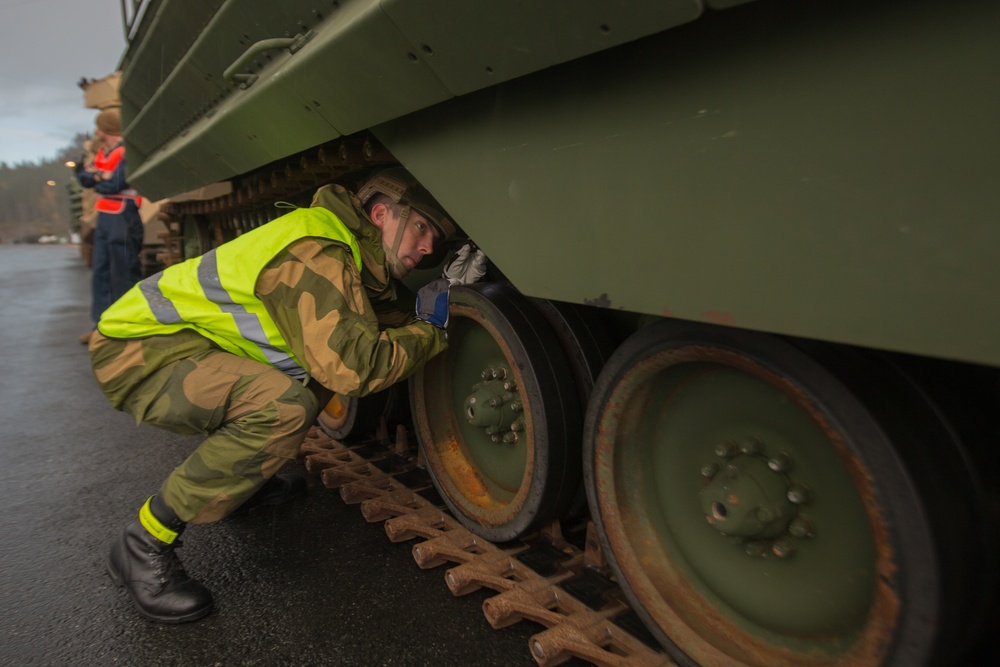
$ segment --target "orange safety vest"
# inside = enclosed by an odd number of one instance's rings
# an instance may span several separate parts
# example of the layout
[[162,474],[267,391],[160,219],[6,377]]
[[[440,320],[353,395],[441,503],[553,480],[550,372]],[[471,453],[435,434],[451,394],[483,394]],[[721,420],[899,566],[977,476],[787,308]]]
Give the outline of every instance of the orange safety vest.
[[[95,207],[97,211],[120,215],[125,208],[126,200],[130,199],[135,201],[137,207],[141,206],[142,200],[135,189],[129,188],[118,193],[110,195],[99,195]],[[94,158],[94,166],[101,171],[114,171],[124,157],[125,148],[120,144],[109,153],[105,153],[106,147],[101,147]]]

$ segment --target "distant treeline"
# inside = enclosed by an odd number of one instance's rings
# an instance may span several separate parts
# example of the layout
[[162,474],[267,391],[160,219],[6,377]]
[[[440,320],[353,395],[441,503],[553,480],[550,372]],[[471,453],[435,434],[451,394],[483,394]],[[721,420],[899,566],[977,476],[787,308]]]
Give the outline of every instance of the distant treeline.
[[81,133],[53,159],[38,163],[28,162],[11,165],[0,161],[0,242],[12,242],[43,234],[52,234],[68,236],[71,230],[78,228],[78,220],[70,221],[69,198],[69,188],[74,180],[73,170],[65,165],[67,161],[78,161],[83,153],[83,144],[90,137]]

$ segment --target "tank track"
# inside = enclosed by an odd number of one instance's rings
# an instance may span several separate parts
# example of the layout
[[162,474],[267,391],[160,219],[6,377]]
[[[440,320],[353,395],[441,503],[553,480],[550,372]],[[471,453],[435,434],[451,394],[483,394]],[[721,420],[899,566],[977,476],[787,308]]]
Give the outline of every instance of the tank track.
[[384,427],[371,440],[349,445],[334,440],[317,427],[311,430],[301,448],[307,471],[318,476],[326,488],[338,489],[345,504],[359,505],[363,516],[369,522],[382,522],[391,542],[420,540],[411,547],[415,562],[422,570],[454,563],[445,573],[445,584],[458,597],[486,587],[498,593],[482,602],[483,613],[494,630],[528,619],[546,628],[529,639],[529,652],[539,666],[557,665],[575,658],[603,667],[676,665],[651,638],[611,577],[592,522],[583,520],[571,526],[556,523],[516,543],[494,544],[468,531],[446,510],[414,449],[409,446],[407,431],[400,425],[391,441]]

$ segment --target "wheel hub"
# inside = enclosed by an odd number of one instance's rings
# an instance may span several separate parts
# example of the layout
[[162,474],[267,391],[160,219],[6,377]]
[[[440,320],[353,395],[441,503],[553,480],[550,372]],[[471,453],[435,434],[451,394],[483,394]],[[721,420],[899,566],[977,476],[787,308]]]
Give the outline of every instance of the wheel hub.
[[731,441],[722,442],[715,449],[715,458],[703,466],[701,472],[707,483],[700,493],[701,507],[709,524],[724,535],[740,538],[738,543],[749,556],[763,557],[770,552],[781,559],[790,556],[795,552],[795,542],[792,538],[810,538],[814,534],[811,520],[799,511],[810,499],[810,494],[804,486],[793,481],[789,474],[792,464],[790,454],[779,450],[769,457],[761,439],[750,437],[738,444]]
[[485,381],[473,385],[471,392],[464,402],[464,413],[469,424],[483,429],[494,443],[514,444],[518,442],[518,433],[524,430],[525,426],[522,410],[522,405],[514,379],[508,379],[507,368],[485,368],[480,375]]

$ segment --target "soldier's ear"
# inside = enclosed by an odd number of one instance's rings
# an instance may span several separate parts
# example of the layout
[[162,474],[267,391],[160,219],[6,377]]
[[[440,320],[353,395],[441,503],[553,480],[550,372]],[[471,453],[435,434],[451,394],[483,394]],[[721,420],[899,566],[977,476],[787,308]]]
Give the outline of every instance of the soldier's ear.
[[374,205],[371,210],[370,217],[375,226],[382,230],[385,223],[386,217],[390,211],[390,208],[384,203],[379,202]]

